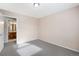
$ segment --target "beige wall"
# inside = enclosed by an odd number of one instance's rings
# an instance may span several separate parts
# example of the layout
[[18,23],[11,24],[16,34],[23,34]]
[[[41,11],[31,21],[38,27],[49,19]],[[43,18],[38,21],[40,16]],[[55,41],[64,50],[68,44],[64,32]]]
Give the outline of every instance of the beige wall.
[[[17,43],[19,44],[33,40],[38,39],[38,30],[37,32],[38,26],[38,20],[35,18],[23,15],[22,15],[15,13],[9,12],[4,10],[0,10],[1,13],[6,16],[12,17],[18,19],[16,20],[17,22]],[[7,41],[6,39],[5,41]]]
[[62,12],[57,13],[52,15],[50,15],[46,17],[41,18],[40,21],[40,31],[39,29],[40,33],[39,31],[40,37],[40,39],[47,42],[61,46],[67,48],[77,51],[79,51],[79,7],[74,7],[76,8],[72,8],[68,10],[66,10]]
[[17,36],[18,34],[17,38],[18,36],[18,42],[17,40],[18,43],[23,42],[27,42],[33,40],[38,39],[38,28],[37,23],[38,25],[38,20],[34,18],[26,17],[18,17],[17,23],[18,21],[17,26],[17,33],[18,31]]

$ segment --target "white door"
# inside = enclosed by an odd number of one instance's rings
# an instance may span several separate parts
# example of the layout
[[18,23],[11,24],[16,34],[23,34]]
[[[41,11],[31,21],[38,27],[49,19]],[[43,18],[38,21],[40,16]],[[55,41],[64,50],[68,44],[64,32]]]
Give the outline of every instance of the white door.
[[3,17],[0,17],[0,53],[4,47],[4,22]]

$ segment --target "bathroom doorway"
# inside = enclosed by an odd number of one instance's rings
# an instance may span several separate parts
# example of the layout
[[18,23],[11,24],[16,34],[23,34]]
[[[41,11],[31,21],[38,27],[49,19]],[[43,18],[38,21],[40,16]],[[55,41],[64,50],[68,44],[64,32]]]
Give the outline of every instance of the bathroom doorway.
[[4,34],[5,38],[4,37],[5,41],[4,39],[5,44],[5,48],[7,44],[7,46],[9,46],[13,45],[17,43],[17,37],[16,33],[17,35],[16,26],[16,18],[10,17],[6,17],[5,15],[4,19],[5,19],[4,23],[5,21],[4,26],[4,32],[5,36]]
[[12,44],[15,43],[16,43],[16,18],[10,18],[8,21],[8,42]]

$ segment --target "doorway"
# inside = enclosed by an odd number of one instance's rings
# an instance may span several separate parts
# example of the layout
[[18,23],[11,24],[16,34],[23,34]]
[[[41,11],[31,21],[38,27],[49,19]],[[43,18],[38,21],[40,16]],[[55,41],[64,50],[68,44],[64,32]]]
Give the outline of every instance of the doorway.
[[10,18],[12,19],[8,20],[8,42],[16,42],[16,19],[14,18]]
[[8,43],[4,44],[10,46],[16,44],[17,39],[17,35],[15,34],[17,34],[16,27],[16,18],[9,17],[5,17],[5,41]]

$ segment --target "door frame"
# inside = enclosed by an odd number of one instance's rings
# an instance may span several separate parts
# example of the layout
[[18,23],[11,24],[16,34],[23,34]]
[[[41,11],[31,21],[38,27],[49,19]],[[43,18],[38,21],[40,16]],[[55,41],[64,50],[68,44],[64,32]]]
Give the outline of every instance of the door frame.
[[0,35],[3,37],[0,38],[1,44],[0,48],[0,52],[3,50],[4,46],[4,19],[2,15],[0,15],[1,22],[2,21],[3,21],[2,25],[3,23],[3,31]]
[[[8,18],[15,18],[16,19],[16,32],[17,32],[17,18],[12,16],[3,15],[4,21],[6,20],[5,18],[9,17]],[[7,31],[7,34],[6,35],[7,37],[4,40],[6,40],[6,42],[3,43],[8,43],[8,26],[6,31]],[[16,33],[16,44],[17,44],[17,33]],[[8,20],[7,20],[8,21]],[[5,23],[4,23],[5,24]],[[4,29],[5,29],[5,28]]]

